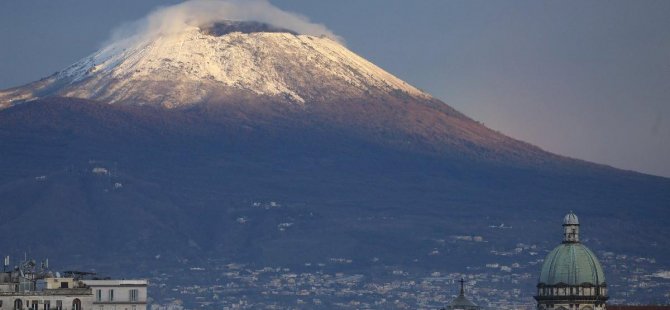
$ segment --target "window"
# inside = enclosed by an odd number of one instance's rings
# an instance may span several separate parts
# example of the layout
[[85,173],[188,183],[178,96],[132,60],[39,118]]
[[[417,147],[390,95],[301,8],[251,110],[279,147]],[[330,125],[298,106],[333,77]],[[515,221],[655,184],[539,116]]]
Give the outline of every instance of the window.
[[45,300],[44,303],[43,309],[45,310],[49,310],[51,309],[50,305],[50,301],[49,300]]
[[102,291],[101,289],[97,289],[96,292],[96,301],[98,302],[102,301]]
[[79,299],[75,298],[72,303],[72,310],[79,310],[83,309],[81,307],[81,301]]
[[63,310],[62,300],[61,302],[61,300],[57,300],[56,303],[56,310]]
[[110,303],[112,301],[114,301],[114,291],[115,290],[111,289],[109,291],[109,299]]
[[38,306],[39,308],[38,302],[37,300],[33,300],[31,304],[31,305],[30,309],[33,310],[39,310]]
[[60,288],[67,288],[69,287],[68,282],[61,282],[60,284]]
[[136,289],[131,289],[129,292],[129,298],[131,302],[137,302],[138,300],[138,290]]
[[15,310],[19,310],[23,308],[23,303],[21,299],[16,299],[14,303],[14,308]]

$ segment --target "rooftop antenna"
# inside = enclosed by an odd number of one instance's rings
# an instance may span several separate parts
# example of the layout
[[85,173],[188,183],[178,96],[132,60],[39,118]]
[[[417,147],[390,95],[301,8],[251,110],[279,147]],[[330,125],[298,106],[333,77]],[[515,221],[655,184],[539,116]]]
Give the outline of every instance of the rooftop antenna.
[[461,278],[460,283],[460,296],[464,296],[464,282],[465,282],[463,278]]

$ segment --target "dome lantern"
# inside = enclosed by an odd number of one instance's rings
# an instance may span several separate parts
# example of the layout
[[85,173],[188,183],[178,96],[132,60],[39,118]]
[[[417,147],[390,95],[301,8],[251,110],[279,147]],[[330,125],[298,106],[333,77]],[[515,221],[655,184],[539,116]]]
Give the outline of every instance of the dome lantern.
[[564,218],[563,224],[564,230],[564,234],[563,243],[579,243],[579,222],[577,217],[571,210]]

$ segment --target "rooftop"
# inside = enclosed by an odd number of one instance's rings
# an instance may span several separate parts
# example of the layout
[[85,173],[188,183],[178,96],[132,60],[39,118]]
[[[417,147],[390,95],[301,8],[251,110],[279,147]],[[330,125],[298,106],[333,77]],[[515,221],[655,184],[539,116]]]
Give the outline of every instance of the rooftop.
[[91,286],[147,286],[148,282],[147,280],[82,280],[86,285]]

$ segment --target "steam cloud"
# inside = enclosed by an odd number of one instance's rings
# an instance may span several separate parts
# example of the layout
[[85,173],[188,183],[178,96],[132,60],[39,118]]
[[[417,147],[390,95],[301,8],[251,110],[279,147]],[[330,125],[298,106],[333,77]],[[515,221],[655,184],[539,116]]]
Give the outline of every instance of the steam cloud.
[[274,6],[266,0],[191,0],[176,5],[158,8],[140,20],[122,25],[113,31],[111,38],[105,45],[124,41],[145,40],[154,38],[158,36],[167,35],[179,32],[188,27],[205,25],[222,20],[245,21],[256,21],[291,30],[301,34],[320,36],[326,36],[332,39],[342,42],[342,39],[323,25],[310,22],[306,17],[298,14],[284,11]]

